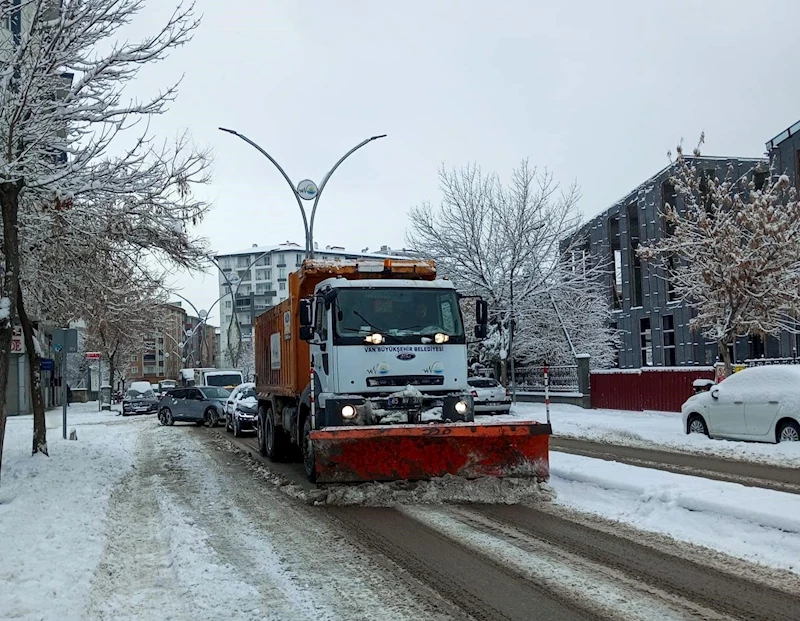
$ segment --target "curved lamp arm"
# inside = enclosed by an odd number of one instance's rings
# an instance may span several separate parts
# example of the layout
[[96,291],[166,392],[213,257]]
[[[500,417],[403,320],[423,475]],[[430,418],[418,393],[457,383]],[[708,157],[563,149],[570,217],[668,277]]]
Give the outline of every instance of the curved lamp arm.
[[375,140],[386,137],[385,134],[371,137],[363,141],[344,154],[328,172],[322,180],[313,204],[310,221],[310,225],[307,229],[307,244],[309,247],[309,257],[313,258],[314,254],[313,239],[313,231],[316,211],[320,197],[328,181],[337,168],[353,153],[362,147]]

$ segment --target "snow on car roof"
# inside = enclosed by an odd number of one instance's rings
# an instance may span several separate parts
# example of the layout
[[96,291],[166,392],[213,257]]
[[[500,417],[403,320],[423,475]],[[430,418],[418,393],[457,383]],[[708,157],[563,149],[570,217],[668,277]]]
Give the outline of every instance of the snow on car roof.
[[745,400],[751,402],[758,402],[779,401],[779,412],[790,414],[797,411],[797,403],[800,398],[800,365],[766,365],[757,367],[750,367],[733,374],[721,382],[716,390],[719,400]]

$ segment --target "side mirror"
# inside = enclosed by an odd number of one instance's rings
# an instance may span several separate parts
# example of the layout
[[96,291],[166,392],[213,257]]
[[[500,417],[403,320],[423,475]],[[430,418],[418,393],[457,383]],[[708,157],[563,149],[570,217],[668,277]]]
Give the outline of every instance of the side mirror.
[[313,328],[309,325],[301,325],[299,329],[299,339],[306,341],[311,341],[314,336],[314,332]]
[[307,299],[301,299],[299,302],[299,323],[301,327],[310,327],[313,325],[312,308],[311,301]]
[[475,337],[479,339],[485,339],[487,335],[487,328],[486,324],[477,324],[474,329]]
[[712,398],[714,399],[718,399],[719,397],[719,390],[720,389],[716,388],[710,391],[710,393]]

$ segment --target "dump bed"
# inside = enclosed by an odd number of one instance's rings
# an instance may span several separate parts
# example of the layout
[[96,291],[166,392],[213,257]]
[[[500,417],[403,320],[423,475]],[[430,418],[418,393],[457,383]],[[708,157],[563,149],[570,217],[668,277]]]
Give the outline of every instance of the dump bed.
[[256,317],[254,324],[255,362],[258,392],[286,396],[299,396],[308,384],[310,377],[310,356],[308,343],[299,339],[299,300],[311,296],[317,284],[329,278],[342,277],[349,280],[364,279],[394,279],[435,280],[435,264],[430,261],[406,260],[377,260],[323,261],[306,259],[299,270],[288,275],[289,298]]

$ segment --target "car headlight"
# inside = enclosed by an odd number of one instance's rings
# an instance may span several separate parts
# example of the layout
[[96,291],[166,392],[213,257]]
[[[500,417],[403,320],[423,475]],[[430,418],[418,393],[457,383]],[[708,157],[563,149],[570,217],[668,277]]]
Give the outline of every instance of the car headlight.
[[355,417],[357,412],[354,406],[348,404],[343,406],[342,405],[341,414],[344,419],[351,419]]
[[459,414],[463,414],[467,412],[468,408],[467,402],[463,401],[458,401],[454,406],[455,411]]

